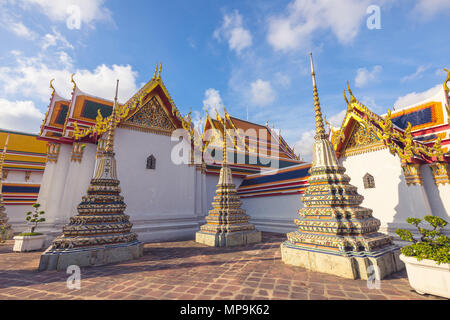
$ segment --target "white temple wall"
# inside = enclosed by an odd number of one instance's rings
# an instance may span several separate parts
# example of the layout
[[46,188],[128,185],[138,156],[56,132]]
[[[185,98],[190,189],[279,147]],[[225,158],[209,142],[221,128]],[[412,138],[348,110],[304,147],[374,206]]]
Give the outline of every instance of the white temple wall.
[[81,202],[82,196],[86,195],[87,188],[93,175],[95,165],[95,161],[97,146],[98,145],[86,143],[81,162],[74,161],[70,161],[67,171],[66,180],[64,187],[60,209],[60,219],[66,221],[63,223],[68,223],[70,218],[71,217],[77,214],[77,205]]
[[[10,223],[17,227],[13,230],[16,232],[23,232],[26,228],[26,221],[25,223],[26,212],[33,210],[32,205],[11,205],[5,204],[6,213],[9,219],[9,223]],[[32,172],[28,181],[25,181],[25,172],[21,171],[9,170],[7,178],[2,183],[23,184],[40,184],[42,180],[43,173],[39,172]]]
[[[429,165],[421,165],[421,171],[424,182],[424,186],[429,199],[429,200],[433,215],[440,217],[444,219],[448,222],[450,222],[450,184],[448,184],[436,186],[435,181],[432,175],[431,170]],[[450,232],[450,226],[447,227],[448,232]]]
[[[351,179],[350,183],[358,188],[358,193],[364,196],[364,200],[361,206],[373,209],[373,216],[377,218],[381,221],[380,232],[389,232],[392,236],[397,228],[411,228],[406,222],[406,218],[411,217],[423,217],[424,215],[431,214],[431,210],[427,195],[423,186],[413,185],[407,186],[399,158],[394,156],[386,149],[376,151],[347,157],[340,159],[342,163]],[[363,183],[363,177],[366,173],[370,173],[374,177],[375,183],[375,188],[369,189],[365,189]]]
[[286,195],[262,197],[244,198],[241,199],[243,203],[242,207],[251,218],[250,222],[254,224],[257,229],[261,231],[280,233],[287,233],[297,230],[294,221],[298,216],[298,210],[303,207],[300,194],[295,194],[293,195]]
[[14,230],[14,233],[21,232],[25,231],[27,229],[27,225],[28,225],[25,219],[26,217],[26,212],[34,210],[33,209],[31,205],[5,205],[6,213],[9,219],[8,223],[11,224]]
[[[125,212],[130,216],[130,220],[133,224],[133,230],[138,233],[140,240],[145,242],[181,239],[193,239],[199,226],[195,203],[196,181],[196,168],[187,164],[177,165],[171,159],[172,148],[179,142],[172,142],[169,136],[118,128],[115,135],[115,150],[116,154],[118,177],[121,183],[122,192],[127,208]],[[153,154],[156,159],[156,170],[146,169],[147,157]]]

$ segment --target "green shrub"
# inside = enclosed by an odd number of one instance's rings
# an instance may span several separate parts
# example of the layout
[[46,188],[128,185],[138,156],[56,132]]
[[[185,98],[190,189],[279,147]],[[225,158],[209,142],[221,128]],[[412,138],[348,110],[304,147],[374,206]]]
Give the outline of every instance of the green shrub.
[[410,231],[402,229],[397,229],[396,233],[402,240],[412,242],[413,244],[402,248],[401,251],[405,256],[415,257],[419,261],[426,259],[432,260],[439,264],[444,263],[450,263],[450,238],[442,234],[441,231],[448,223],[444,219],[435,216],[428,215],[423,218],[433,227],[432,231],[421,227],[422,220],[418,218],[408,218],[406,221],[417,228],[421,236],[420,241],[415,239]]
[[8,231],[5,227],[6,226],[0,225],[0,243],[2,243],[6,242],[6,239]]
[[34,232],[33,233],[29,232],[28,233],[24,232],[25,233],[20,233],[19,236],[35,236],[42,235],[42,233],[38,233]]
[[39,211],[40,204],[39,203],[35,203],[34,205],[33,203],[34,212],[29,211],[29,212],[26,213],[26,221],[27,221],[34,224],[31,228],[29,235],[37,235],[34,231],[40,222],[45,222],[45,218],[42,216],[46,213],[43,211]]

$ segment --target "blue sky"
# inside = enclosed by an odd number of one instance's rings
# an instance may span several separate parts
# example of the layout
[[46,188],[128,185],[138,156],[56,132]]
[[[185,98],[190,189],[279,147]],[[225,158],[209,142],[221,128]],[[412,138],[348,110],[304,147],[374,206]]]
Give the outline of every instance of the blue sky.
[[[308,52],[313,51],[320,99],[324,114],[338,127],[345,105],[342,95],[348,79],[356,96],[380,115],[395,105],[401,106],[413,102],[443,83],[445,76],[441,68],[450,67],[449,54],[450,0],[360,0],[234,1],[194,0],[190,1],[50,0],[0,0],[0,128],[37,132],[48,105],[50,95],[49,82],[54,77],[56,90],[66,98],[70,97],[70,73],[76,73],[75,79],[83,91],[109,99],[113,99],[115,79],[120,78],[120,100],[124,102],[152,77],[156,62],[163,62],[162,77],[178,108],[185,114],[192,108],[197,117],[204,116],[203,104],[210,108],[223,102],[231,115],[246,119],[248,110],[249,120],[263,124],[267,121],[280,131],[287,140],[305,159],[309,159],[313,125],[313,102]],[[380,7],[381,29],[369,29],[366,22],[374,14],[366,10],[371,4]]]

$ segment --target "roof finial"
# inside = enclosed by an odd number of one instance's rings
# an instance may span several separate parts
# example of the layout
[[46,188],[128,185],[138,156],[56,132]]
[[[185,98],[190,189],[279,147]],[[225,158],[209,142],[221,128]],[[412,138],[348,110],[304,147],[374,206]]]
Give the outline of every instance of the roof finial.
[[447,94],[450,92],[450,90],[447,85],[447,82],[450,81],[450,71],[448,69],[444,68],[443,70],[447,72],[447,74],[448,72],[447,77],[443,85],[444,89]]
[[349,81],[347,81],[347,88],[349,92],[350,96],[350,102],[352,103],[357,101],[352,92],[349,85]]
[[160,63],[159,71],[157,79],[161,79],[162,65],[162,63]]
[[347,106],[350,104],[346,96],[346,91],[344,88],[344,98],[347,104]]
[[74,76],[75,74],[74,72],[71,76],[71,81],[73,85],[73,90],[75,90],[76,86],[77,86],[74,80]]
[[323,121],[320,104],[318,94],[315,76],[314,65],[313,63],[312,52],[310,54],[311,70],[313,86],[313,91],[314,101],[315,111],[316,133],[315,138],[316,140],[325,139],[327,138],[324,127]]
[[158,68],[158,63],[156,63],[154,74],[152,79],[156,79]]
[[49,86],[52,90],[52,96],[55,92],[55,88],[53,86],[53,84],[52,84],[55,79],[53,79],[50,81],[50,85]]
[[118,96],[118,92],[119,80],[117,80],[116,87],[116,91],[114,100],[114,104],[110,122],[109,123],[107,131],[107,138],[106,145],[105,149],[106,153],[113,153],[114,139],[114,131],[117,124],[117,112],[118,102],[117,104]]

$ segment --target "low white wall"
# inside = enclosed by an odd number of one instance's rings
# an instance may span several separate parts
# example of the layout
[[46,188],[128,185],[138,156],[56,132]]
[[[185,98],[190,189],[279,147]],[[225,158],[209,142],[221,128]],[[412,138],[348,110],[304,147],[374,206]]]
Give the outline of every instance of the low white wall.
[[251,223],[255,224],[256,228],[261,231],[280,233],[285,233],[295,231],[296,227],[293,220],[298,217],[298,210],[304,206],[300,199],[301,195],[297,194],[295,195],[289,195],[264,197],[242,198],[243,203],[242,207],[251,218]]

